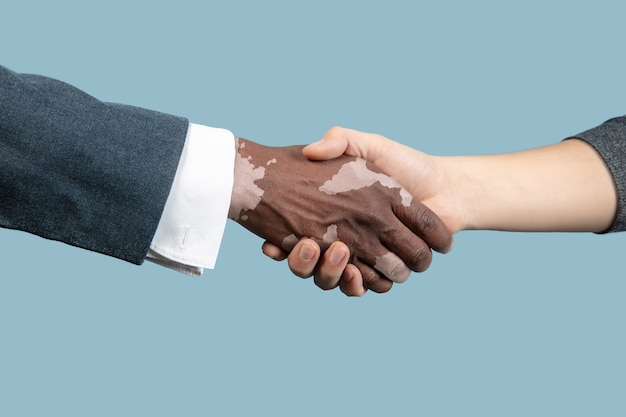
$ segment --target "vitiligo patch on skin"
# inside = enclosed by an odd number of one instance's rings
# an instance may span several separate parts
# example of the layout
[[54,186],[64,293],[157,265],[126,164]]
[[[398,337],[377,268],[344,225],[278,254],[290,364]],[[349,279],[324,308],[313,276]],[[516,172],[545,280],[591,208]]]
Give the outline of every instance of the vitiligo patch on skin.
[[338,240],[337,229],[337,225],[333,224],[328,226],[326,233],[322,236],[322,240],[327,243],[331,243],[336,241]]
[[[328,227],[326,233],[322,237],[322,241],[323,241],[329,244],[339,240],[337,233],[337,225],[333,224]],[[299,240],[295,234],[291,234],[284,238],[281,244],[282,248],[287,251],[291,251],[296,244],[297,244]]]
[[[238,221],[243,210],[254,210],[261,201],[264,191],[255,184],[255,181],[262,179],[265,175],[265,167],[256,167],[246,158],[237,153],[235,159],[235,176],[233,194],[239,196],[236,201],[231,201],[231,205],[229,213],[229,217],[234,220]],[[238,143],[238,148],[241,149],[245,147],[245,142]],[[247,220],[247,216],[242,216],[242,220]]]
[[[420,205],[390,177],[378,171],[376,167],[362,160],[347,156],[322,163],[309,161],[301,154],[302,147],[268,148],[239,138],[235,160],[235,181],[229,216],[249,230],[271,242],[277,243],[287,252],[291,252],[301,238],[308,237],[317,241],[323,254],[334,241],[345,241],[349,248],[352,262],[376,269],[380,275],[397,282],[404,282],[411,272],[401,259],[412,251],[403,246],[397,248],[401,258],[393,254],[381,239],[381,235],[393,239],[396,235],[399,244],[410,242],[411,227],[402,228],[400,223],[408,220],[407,226],[414,224],[417,216],[411,216],[411,210],[403,210],[405,205],[411,207]],[[374,279],[371,288],[384,290],[387,286],[379,283]],[[401,203],[402,210],[396,210]]]
[[393,282],[401,283],[407,280],[410,274],[410,270],[398,256],[391,252],[389,252],[384,255],[376,258],[374,268],[380,272]]
[[402,199],[402,204],[407,207],[411,204],[413,197],[405,190],[392,178],[384,174],[374,172],[367,168],[365,160],[360,158],[343,165],[337,174],[323,184],[319,190],[329,195],[334,195],[340,193],[356,190],[370,186],[376,182],[378,182],[382,185],[389,188],[398,188]]

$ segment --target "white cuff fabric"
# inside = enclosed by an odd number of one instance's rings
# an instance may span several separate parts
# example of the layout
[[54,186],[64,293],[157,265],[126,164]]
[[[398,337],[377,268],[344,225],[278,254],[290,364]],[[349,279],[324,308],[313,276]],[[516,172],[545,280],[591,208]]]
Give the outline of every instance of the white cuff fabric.
[[225,227],[230,204],[234,172],[235,144],[234,136],[230,131],[196,124],[190,124],[178,169],[166,205],[146,259],[161,265],[189,275],[198,276],[202,274],[204,268],[214,269]]

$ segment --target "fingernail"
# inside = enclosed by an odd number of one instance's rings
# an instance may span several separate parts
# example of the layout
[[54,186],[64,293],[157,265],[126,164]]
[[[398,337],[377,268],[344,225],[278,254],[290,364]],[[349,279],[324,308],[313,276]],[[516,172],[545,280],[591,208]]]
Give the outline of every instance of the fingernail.
[[300,250],[299,255],[303,260],[308,262],[312,260],[315,254],[315,251],[309,246],[303,246]]
[[334,248],[331,252],[330,257],[329,259],[332,264],[337,265],[341,263],[345,257],[345,253],[344,251],[340,249]]

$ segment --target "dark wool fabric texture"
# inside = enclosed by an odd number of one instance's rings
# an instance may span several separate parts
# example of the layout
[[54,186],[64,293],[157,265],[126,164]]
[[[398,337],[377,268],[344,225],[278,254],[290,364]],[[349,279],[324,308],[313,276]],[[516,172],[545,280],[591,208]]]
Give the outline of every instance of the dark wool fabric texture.
[[0,226],[20,230],[139,264],[143,262],[158,224],[178,166],[188,127],[186,119],[130,106],[102,102],[65,83],[42,76],[19,74],[0,66]]

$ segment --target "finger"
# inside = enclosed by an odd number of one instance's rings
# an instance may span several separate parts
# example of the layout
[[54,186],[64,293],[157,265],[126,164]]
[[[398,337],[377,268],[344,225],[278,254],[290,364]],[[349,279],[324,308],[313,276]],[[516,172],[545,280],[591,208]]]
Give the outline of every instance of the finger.
[[392,281],[384,277],[374,269],[359,260],[354,260],[353,263],[359,270],[362,276],[364,289],[365,288],[378,293],[383,293],[387,292],[391,289],[393,285]]
[[294,247],[288,257],[288,262],[290,270],[296,275],[303,278],[307,278],[312,276],[319,259],[321,250],[318,244],[313,239],[301,239]]
[[314,275],[314,283],[320,288],[326,290],[337,287],[344,271],[349,260],[350,254],[349,248],[344,243],[339,241],[335,241],[330,246],[321,259]]
[[363,279],[361,274],[359,270],[356,266],[352,264],[348,264],[345,269],[339,282],[340,289],[345,295],[353,297],[353,296],[360,297],[364,295],[367,290],[364,286]]
[[380,135],[358,131],[336,126],[327,131],[323,136],[321,140],[307,146],[303,149],[303,153],[308,159],[315,160],[326,160],[335,158],[343,154],[360,157],[374,162],[378,158],[384,156],[392,142],[388,139]]
[[277,261],[281,261],[287,258],[288,253],[281,248],[267,241],[265,241],[262,246],[262,250],[265,255]]
[[337,127],[333,127],[323,135],[323,137],[319,141],[304,147],[302,152],[309,160],[329,160],[343,155],[347,149],[349,145],[347,138],[342,134],[343,128]]
[[399,256],[390,251],[383,255],[375,258],[375,263],[373,268],[392,282],[401,283],[407,280],[410,274],[411,270]]
[[373,267],[394,282],[404,282],[410,274],[410,271],[421,272],[425,271],[430,265],[432,261],[432,253],[430,248],[425,241],[403,225],[398,221],[397,227],[391,229],[380,236],[381,242],[390,252],[380,257],[376,258],[376,263]]
[[453,236],[440,218],[426,206],[413,200],[408,207],[403,204],[394,204],[393,210],[399,220],[418,236],[423,239],[430,248],[442,253],[446,253],[450,251],[453,245]]

